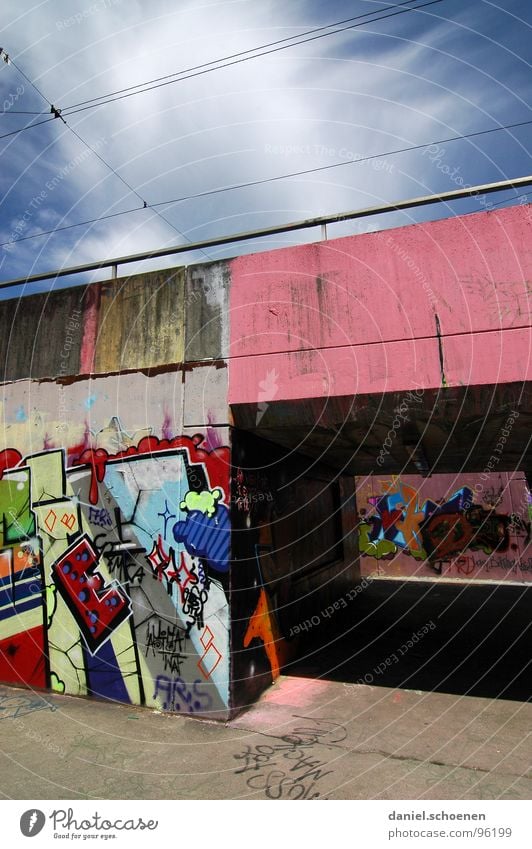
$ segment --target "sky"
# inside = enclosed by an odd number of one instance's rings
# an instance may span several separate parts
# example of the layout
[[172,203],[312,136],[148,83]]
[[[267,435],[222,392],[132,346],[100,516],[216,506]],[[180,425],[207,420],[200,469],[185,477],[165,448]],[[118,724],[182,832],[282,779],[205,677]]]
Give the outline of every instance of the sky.
[[[0,137],[50,116],[50,103],[68,115],[0,139],[0,281],[210,238],[531,174],[532,124],[448,143],[447,138],[531,120],[532,4],[526,0],[444,0],[378,21],[370,19],[428,2],[395,3],[384,0],[194,0],[40,0],[3,0],[1,45],[13,61],[0,64]],[[75,104],[359,15],[355,27],[285,49],[76,113]],[[329,226],[329,238],[470,212],[525,200],[513,191]],[[215,259],[320,239],[318,228],[120,267],[118,275]],[[2,298],[110,277],[108,270],[0,291]],[[252,181],[265,180],[338,163],[346,164],[313,173],[171,203],[152,209],[151,205]],[[114,216],[67,230],[60,228],[106,216]],[[426,144],[421,150],[393,154],[397,149]],[[352,162],[379,153],[377,160]],[[51,235],[26,238],[51,229]]]

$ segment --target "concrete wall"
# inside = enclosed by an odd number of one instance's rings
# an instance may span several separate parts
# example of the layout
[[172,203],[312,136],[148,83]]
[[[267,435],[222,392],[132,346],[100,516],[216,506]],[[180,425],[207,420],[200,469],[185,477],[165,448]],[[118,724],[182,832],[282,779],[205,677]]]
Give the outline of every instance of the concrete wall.
[[1,380],[8,381],[29,377],[36,378],[51,377],[56,375],[77,374],[81,368],[81,353],[83,316],[90,310],[91,294],[81,287],[67,290],[0,302],[0,353],[2,365]]
[[[5,414],[3,458],[10,467],[0,480],[0,509],[3,519],[0,603],[0,679],[43,686],[74,695],[94,695],[163,709],[226,716],[229,703],[229,618],[227,597],[229,561],[229,437],[227,428],[205,426],[200,435],[179,426],[180,410],[173,414],[172,396],[177,395],[173,373],[148,378],[139,373],[93,379],[67,386],[21,382],[13,386]],[[60,387],[66,431],[54,422],[56,392]],[[31,401],[33,411],[24,423],[16,419]],[[51,436],[42,442],[43,427]]]
[[229,268],[225,262],[135,275],[92,285],[0,302],[0,352],[4,366],[1,377],[4,382],[22,379],[63,378],[137,370],[150,372],[190,363],[210,363],[227,358],[229,339],[228,306]]
[[[532,276],[532,214],[528,205],[270,252],[242,257],[231,261],[231,329],[229,399],[231,404],[265,403],[282,400],[396,392],[419,387],[427,389],[449,386],[496,384],[530,380],[532,369],[530,334],[530,296]],[[268,373],[278,375],[275,381],[265,379]]]
[[[403,390],[479,386],[489,398],[492,385],[512,386],[512,398],[529,375],[528,294],[532,277],[531,220],[528,206],[181,269],[176,268],[0,304],[0,342],[4,365],[0,390],[0,680],[222,718],[250,701],[308,639],[309,623],[335,605],[357,578],[357,541],[363,549],[362,570],[426,577],[441,563],[440,574],[480,572],[507,579],[509,569],[470,543],[458,551],[434,545],[423,562],[415,558],[412,533],[428,531],[423,523],[438,519],[431,503],[453,498],[447,483],[415,485],[420,509],[404,501],[387,526],[379,515],[365,531],[355,512],[354,488],[344,472],[355,455],[339,401],[348,398],[351,421],[368,429],[353,398],[386,396],[390,417]],[[499,512],[459,512],[463,527],[490,526],[482,538],[499,556],[508,532],[508,557],[521,561],[519,579],[528,578],[524,531],[510,516],[514,506],[503,503]],[[275,406],[282,448],[232,427],[234,411],[256,432]],[[375,480],[358,494],[358,508],[367,501],[378,514],[381,480]],[[296,431],[302,409],[319,458],[313,457],[307,435]],[[512,435],[527,432],[525,411],[520,409]],[[488,399],[505,425],[508,411]],[[469,426],[486,411],[474,409]],[[466,478],[455,481],[458,490],[469,485]],[[328,453],[330,442],[344,453]]]
[[[93,362],[88,370],[98,373],[105,373],[134,368],[146,368],[185,362],[184,350],[185,342],[184,288],[185,269],[178,269],[170,274],[166,272],[138,275],[98,286],[95,295],[97,299],[96,334],[94,340]],[[88,332],[85,336],[85,358],[89,356],[91,339]]]
[[[197,268],[188,279],[184,268],[1,304],[6,364],[0,399],[0,513],[3,519],[0,546],[0,679],[75,695],[90,695],[162,709],[225,718],[231,710],[229,670],[230,460],[225,361],[221,360],[223,334],[219,308],[195,293]],[[202,363],[192,364],[185,353],[188,343],[195,354],[202,351]],[[6,334],[22,320],[26,333]],[[202,325],[209,309],[209,327]]]

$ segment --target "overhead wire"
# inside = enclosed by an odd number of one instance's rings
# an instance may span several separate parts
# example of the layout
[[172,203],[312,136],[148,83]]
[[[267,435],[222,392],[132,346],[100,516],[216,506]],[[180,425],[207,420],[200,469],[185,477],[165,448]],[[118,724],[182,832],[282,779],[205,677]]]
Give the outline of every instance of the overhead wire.
[[[437,140],[409,146],[366,156],[284,174],[213,189],[158,202],[144,206],[144,200],[136,191],[132,189],[143,202],[143,206],[139,206],[102,216],[18,238],[10,242],[0,243],[0,247],[11,244],[60,232],[80,226],[89,225],[102,221],[136,212],[145,208],[152,209],[159,207],[183,202],[226,192],[270,183],[321,172],[349,165],[353,165],[403,153],[412,152],[429,147],[477,137],[505,130],[513,129],[532,124],[532,119],[528,120],[453,136]],[[92,151],[98,156],[98,152]]]
[[6,138],[16,135],[28,129],[31,129],[44,124],[54,121],[56,116],[52,116],[47,118],[40,121],[25,125],[25,126],[1,135],[0,136],[0,140]]
[[[76,130],[67,124],[68,127],[73,133],[120,181],[137,197],[142,201],[142,209],[152,209],[158,217],[168,225],[180,236],[187,241],[191,241],[182,231],[166,218],[161,211],[154,207],[156,205],[150,205],[138,191],[126,180],[119,173],[113,166],[109,163],[89,144],[82,138]],[[203,254],[210,259],[211,257],[202,249]]]
[[[149,208],[149,204],[141,194],[109,163],[69,124],[61,113],[35,84],[25,73],[16,62],[11,59],[11,63],[21,75],[34,89],[39,95],[50,107],[52,113],[54,113],[54,120],[58,116],[72,134],[89,150],[97,157],[99,161],[119,179],[142,203],[144,208]],[[180,236],[187,241],[191,241],[186,235],[163,215],[159,210],[154,208],[153,210],[157,216],[169,226]],[[210,259],[209,255],[204,251],[201,252]]]
[[500,206],[504,204],[509,204],[513,202],[518,200],[523,197],[529,197],[532,192],[530,191],[520,193],[512,197],[506,198],[496,203],[491,203],[485,207],[488,210],[494,207]]
[[[258,52],[283,44],[285,49],[297,45],[285,43],[300,38],[347,24],[371,16],[375,12],[369,11],[362,14],[337,21],[261,45],[231,54],[159,77],[153,78],[138,84],[119,89],[109,93],[66,106],[65,110],[74,109],[78,107],[93,103],[104,100],[139,89],[141,90],[133,93],[142,93],[142,90],[149,90],[145,87],[169,80],[176,81],[171,78],[177,77],[207,68],[214,65],[210,70],[216,70],[226,66],[219,63],[247,56],[247,59],[259,58],[262,54]],[[415,0],[405,0],[405,2],[389,5],[377,10],[378,14],[391,10],[395,10],[401,7],[402,11],[414,11],[416,7],[403,8],[409,3],[415,2]],[[357,27],[348,26],[339,30],[323,33],[320,38]],[[372,19],[357,26],[372,23]],[[248,54],[256,54],[249,57]]]
[[[179,82],[217,70],[297,46],[312,41],[389,18],[418,10],[444,1],[442,0],[430,0],[416,6],[406,6],[406,2],[411,3],[416,0],[405,0],[405,3],[389,5],[378,12],[392,9],[396,11],[376,17],[368,17],[374,13],[369,12],[339,22],[326,25],[273,42],[215,60],[143,83],[71,105],[62,109],[57,109],[53,116],[42,121],[30,123],[23,127],[0,136],[0,140],[48,122],[60,117],[65,117],[139,94],[151,91],[157,88]],[[335,29],[331,29],[347,21],[355,21],[367,16],[368,20]],[[320,32],[308,38],[301,38],[313,32]],[[32,86],[32,81],[25,77]],[[179,77],[176,79],[169,79],[169,77]],[[329,32],[322,32],[325,28]],[[291,44],[284,44],[288,40]],[[43,97],[47,103],[47,98]]]
[[[204,64],[224,63],[202,69],[201,65],[197,66],[198,70],[184,70],[171,76],[179,75],[177,79],[172,79],[152,85],[148,83],[140,84],[145,86],[139,90],[126,93],[114,93],[100,97],[100,102],[74,105],[65,108],[66,114],[73,115],[91,109],[170,85],[204,75],[211,72],[236,65],[256,58],[260,58],[280,51],[352,29],[356,29],[365,25],[417,10],[443,2],[443,0],[431,0],[414,7],[402,8],[398,11],[372,18],[366,21],[333,30],[314,36],[260,52],[250,56],[245,56],[227,61],[223,59],[215,60]],[[255,48],[256,52],[262,48]]]
[[1,111],[0,110],[0,114],[7,115],[15,115],[22,114],[31,115],[35,115],[39,116],[47,114],[47,113],[42,112],[22,110],[5,109]]
[[[52,117],[4,135],[0,139],[40,124],[46,123],[59,117],[71,132],[142,202],[142,206],[129,209],[22,237],[0,245],[3,246],[95,223],[128,214],[148,208],[152,210],[176,232],[188,241],[191,241],[156,208],[194,199],[297,177],[406,152],[418,150],[430,146],[474,137],[527,125],[532,121],[525,121],[479,131],[372,155],[252,181],[226,186],[151,204],[90,145],[66,122],[65,117],[76,113],[72,110],[77,106],[98,106],[121,98],[114,95],[130,96],[158,88],[153,83],[169,84],[225,67],[219,63],[229,60],[244,61],[331,35],[401,14],[433,5],[443,0],[431,0],[426,3],[405,8],[406,3],[394,4],[378,10],[380,16],[353,25],[354,21],[370,17],[371,12],[345,19],[272,42],[158,78],[69,106],[62,110],[56,108],[16,63],[11,61],[18,71],[50,107]],[[396,10],[386,15],[380,14],[391,9]],[[17,114],[32,114],[39,115],[44,113],[21,113]],[[331,29],[348,23],[339,29]],[[311,34],[313,38],[302,38]],[[264,50],[274,46],[275,50]],[[416,0],[406,0],[410,3]],[[228,64],[237,64],[233,61]]]
[[[437,4],[443,0],[432,0],[415,6],[409,5],[416,0],[406,0],[406,2],[383,7],[376,16],[369,12],[326,25],[273,42],[197,66],[191,70],[196,73],[190,74],[186,70],[142,84],[141,90],[133,92],[132,89],[139,89],[139,85],[113,93],[113,100],[106,100],[110,102],[127,97],[199,75],[266,55],[344,31]],[[60,109],[54,106],[38,87],[12,59],[11,61],[16,69],[50,107],[52,117],[28,124],[24,127],[6,134],[0,135],[0,139],[6,138],[24,130],[44,124],[59,118],[78,139],[143,203],[143,208],[150,208],[168,225],[184,239],[190,241],[187,237],[155,207],[165,204],[150,204],[93,148],[66,122],[65,117],[101,104],[102,97],[91,99],[92,107],[88,100],[76,105],[81,108]],[[384,10],[390,13],[383,15]],[[342,24],[349,26],[338,26]]]

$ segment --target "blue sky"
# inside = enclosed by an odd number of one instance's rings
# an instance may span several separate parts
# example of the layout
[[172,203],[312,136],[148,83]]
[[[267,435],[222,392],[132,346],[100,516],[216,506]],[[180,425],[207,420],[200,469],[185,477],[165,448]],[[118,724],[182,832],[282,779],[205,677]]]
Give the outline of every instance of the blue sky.
[[[410,12],[68,117],[67,122],[150,204],[233,184],[321,166],[515,122],[532,120],[530,77],[532,4],[521,0],[499,2],[443,0],[419,12]],[[381,164],[352,164],[319,173],[161,207],[167,222],[148,209],[18,243],[17,238],[137,207],[142,202],[58,119],[1,140],[0,280],[269,225],[529,174],[532,125],[377,160]],[[282,2],[278,0],[215,0],[211,2],[141,2],[137,0],[49,0],[34,3],[4,0],[2,46],[29,78],[59,108],[348,17],[370,12],[374,15],[393,2]],[[13,66],[0,63],[1,135],[39,118],[16,111],[49,111],[45,102]],[[448,205],[334,226],[329,237],[482,209],[482,200],[463,200]],[[225,247],[121,269],[121,273],[211,259],[318,238],[318,232],[308,231],[246,245]],[[484,200],[497,203],[515,197],[514,191]],[[109,273],[101,272],[83,279],[105,279]],[[48,283],[31,287],[31,291],[50,288]]]

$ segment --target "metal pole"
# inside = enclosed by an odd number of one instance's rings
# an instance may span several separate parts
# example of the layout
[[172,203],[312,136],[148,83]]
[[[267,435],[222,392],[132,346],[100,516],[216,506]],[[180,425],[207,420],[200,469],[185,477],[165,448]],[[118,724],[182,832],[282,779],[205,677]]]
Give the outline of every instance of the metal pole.
[[532,185],[532,175],[493,183],[490,183],[448,192],[415,198],[332,215],[303,220],[253,231],[249,231],[187,244],[80,265],[15,279],[0,283],[0,289],[77,274],[90,271],[167,256],[223,245],[324,225],[366,217],[464,198]]

